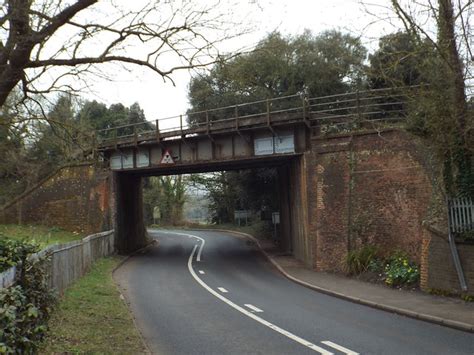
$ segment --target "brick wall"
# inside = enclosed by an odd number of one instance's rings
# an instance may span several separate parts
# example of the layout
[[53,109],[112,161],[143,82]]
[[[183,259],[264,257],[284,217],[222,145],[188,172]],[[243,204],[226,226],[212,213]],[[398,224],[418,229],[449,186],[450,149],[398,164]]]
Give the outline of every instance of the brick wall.
[[376,132],[357,135],[336,136],[313,140],[312,147],[314,164],[311,168],[314,174],[311,184],[310,200],[316,200],[315,204],[310,205],[310,223],[309,230],[313,235],[313,264],[316,270],[343,272],[348,251],[356,249],[367,244],[377,245],[382,253],[387,254],[399,249],[408,253],[417,263],[421,263],[422,231],[422,222],[426,217],[432,197],[432,184],[423,157],[422,148],[413,137],[402,131],[391,130],[384,132]]
[[98,171],[91,165],[77,165],[63,167],[15,200],[0,209],[0,223],[7,224],[39,224],[60,227],[67,230],[85,233],[93,233],[110,228],[109,187],[108,173],[102,173]]
[[313,168],[316,172],[316,183],[313,187],[316,198],[316,210],[311,214],[315,224],[311,229],[316,231],[313,247],[313,265],[317,270],[342,271],[348,250],[348,215],[350,178],[349,159],[347,149],[347,142],[338,139],[318,146],[316,164]]
[[[462,292],[457,274],[451,254],[447,236],[431,228],[424,228],[423,233],[423,245],[422,250],[420,284],[421,288],[426,291],[434,290],[438,291],[440,290],[451,293],[458,294]],[[457,243],[457,247],[461,263],[468,288],[468,294],[474,295],[474,244],[469,244]]]

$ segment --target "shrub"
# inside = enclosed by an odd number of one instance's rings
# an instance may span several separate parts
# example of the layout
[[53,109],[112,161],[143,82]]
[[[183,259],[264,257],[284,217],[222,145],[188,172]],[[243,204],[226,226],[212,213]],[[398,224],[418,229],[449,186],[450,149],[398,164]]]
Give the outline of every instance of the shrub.
[[377,253],[377,247],[370,245],[366,245],[359,249],[351,251],[348,253],[346,261],[347,272],[352,275],[356,275],[361,273],[367,271],[372,262],[376,261]]
[[37,245],[14,240],[6,238],[0,235],[0,272],[4,271],[26,259],[28,255],[33,253],[37,251],[38,247]]
[[474,230],[469,230],[471,231],[466,231],[458,233],[457,232],[456,239],[457,239],[461,241],[468,242],[474,242]]
[[413,284],[418,281],[420,276],[418,267],[412,262],[411,262],[406,254],[402,252],[395,252],[388,260],[385,266],[384,272],[386,273],[385,282],[386,284],[393,287]]
[[384,264],[383,260],[378,258],[375,258],[370,261],[367,269],[372,272],[378,273],[383,272],[384,268]]
[[41,341],[45,334],[51,309],[54,304],[54,297],[47,284],[45,272],[45,259],[33,260],[28,259],[29,254],[37,251],[39,247],[29,244],[20,242],[6,243],[2,242],[1,249],[7,257],[3,257],[6,265],[19,265],[19,276],[14,286],[8,288],[0,289],[0,353],[35,353]]

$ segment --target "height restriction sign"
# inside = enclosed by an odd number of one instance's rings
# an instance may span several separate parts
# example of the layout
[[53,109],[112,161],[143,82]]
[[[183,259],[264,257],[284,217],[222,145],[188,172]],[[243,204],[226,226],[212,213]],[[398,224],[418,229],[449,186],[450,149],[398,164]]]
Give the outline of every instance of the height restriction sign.
[[161,160],[161,164],[174,164],[174,161],[171,155],[169,150],[165,150],[165,151]]

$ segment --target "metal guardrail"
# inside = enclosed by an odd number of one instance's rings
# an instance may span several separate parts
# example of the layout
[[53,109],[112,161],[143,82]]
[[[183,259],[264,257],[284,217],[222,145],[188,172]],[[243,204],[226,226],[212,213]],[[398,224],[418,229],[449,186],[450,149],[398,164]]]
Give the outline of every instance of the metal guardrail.
[[158,141],[164,136],[168,137],[173,136],[182,137],[187,134],[200,133],[210,134],[218,125],[227,124],[230,130],[238,130],[243,128],[248,120],[254,118],[265,119],[267,125],[271,126],[273,117],[285,115],[299,114],[300,120],[309,127],[314,124],[330,127],[346,126],[350,128],[365,122],[392,121],[403,119],[406,114],[411,95],[418,86],[411,87],[389,88],[351,92],[312,98],[299,94],[255,101],[200,111],[189,111],[184,114],[143,122],[129,124],[103,129],[96,132],[96,136],[98,145],[112,144],[118,140],[128,140],[137,142],[142,135],[154,135]]
[[450,227],[451,233],[460,233],[472,231],[474,230],[474,199],[467,197],[461,198],[454,198],[448,200]]

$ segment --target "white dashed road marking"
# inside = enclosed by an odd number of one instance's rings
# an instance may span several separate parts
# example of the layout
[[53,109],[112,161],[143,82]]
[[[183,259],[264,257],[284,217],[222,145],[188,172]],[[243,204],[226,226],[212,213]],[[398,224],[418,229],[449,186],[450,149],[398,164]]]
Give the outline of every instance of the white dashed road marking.
[[193,260],[196,250],[198,246],[195,245],[191,254],[188,260],[188,269],[191,274],[196,281],[204,288],[210,293],[236,310],[242,313],[252,319],[277,332],[312,350],[317,352],[323,355],[333,355],[333,353],[306,340],[294,334],[267,321],[242,307],[234,303],[222,295],[217,292],[200,279],[198,275],[196,274],[192,265]]
[[217,289],[223,293],[228,293],[228,291],[226,289],[222,287],[218,287]]
[[256,307],[251,304],[244,304],[244,306],[245,306],[253,311],[259,313],[264,311]]
[[345,354],[350,355],[359,355],[359,353],[353,351],[337,344],[330,341],[324,341],[320,342],[339,351]]
[[200,275],[201,274],[205,274],[206,273],[202,270],[199,270]]

